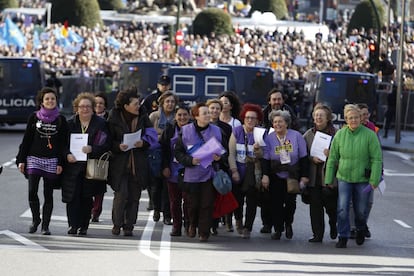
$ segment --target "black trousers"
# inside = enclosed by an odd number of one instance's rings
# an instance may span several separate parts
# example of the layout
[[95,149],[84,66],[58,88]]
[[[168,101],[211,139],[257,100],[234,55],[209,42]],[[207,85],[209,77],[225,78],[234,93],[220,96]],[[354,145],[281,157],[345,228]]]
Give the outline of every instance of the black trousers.
[[163,212],[163,216],[169,218],[171,218],[170,204],[169,202],[168,187],[165,180],[162,178],[151,176],[150,187],[151,199],[153,203],[154,210]]
[[[40,222],[40,203],[39,199],[38,194],[39,185],[41,176],[37,175],[28,175],[29,192],[28,195],[30,210],[31,208],[33,222]],[[44,184],[43,188],[44,202],[42,210],[42,227],[48,227],[49,225],[53,208],[53,186],[56,180],[53,179],[43,178],[43,184]]]
[[325,225],[324,216],[325,210],[329,219],[329,225],[332,227],[336,227],[337,219],[337,194],[333,194],[329,196],[325,195],[322,190],[322,186],[318,186],[310,188],[310,215],[312,231],[315,238],[323,238],[325,230]]
[[287,186],[286,179],[282,179],[274,175],[270,175],[270,184],[269,188],[271,200],[271,209],[272,223],[275,231],[283,231],[285,223],[287,225],[292,224],[294,219],[294,215],[296,208],[296,194],[291,194],[287,192]]
[[74,195],[72,201],[68,203],[66,207],[69,227],[88,229],[89,223],[91,216],[91,212],[93,205],[93,201],[92,196],[85,196],[83,191],[85,183],[84,182],[85,178],[84,178],[83,174],[79,174],[77,179],[75,189]]

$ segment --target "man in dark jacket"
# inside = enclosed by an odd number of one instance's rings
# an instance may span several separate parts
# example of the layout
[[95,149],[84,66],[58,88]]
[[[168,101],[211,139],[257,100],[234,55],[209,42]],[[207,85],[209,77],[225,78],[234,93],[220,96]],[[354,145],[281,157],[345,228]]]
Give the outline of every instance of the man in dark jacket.
[[152,92],[152,93],[145,97],[141,104],[143,106],[144,106],[148,114],[148,115],[153,112],[157,110],[159,105],[158,99],[161,95],[162,94],[170,89],[170,77],[166,76],[167,75],[162,75],[159,79],[157,85],[157,89]]
[[275,88],[268,93],[267,98],[268,104],[263,111],[264,117],[264,125],[267,129],[271,127],[272,127],[272,125],[268,117],[269,113],[273,110],[285,110],[289,112],[291,117],[292,122],[290,127],[288,128],[291,128],[295,130],[299,130],[299,124],[297,118],[294,111],[293,110],[289,105],[285,104],[284,98],[282,93],[279,89]]

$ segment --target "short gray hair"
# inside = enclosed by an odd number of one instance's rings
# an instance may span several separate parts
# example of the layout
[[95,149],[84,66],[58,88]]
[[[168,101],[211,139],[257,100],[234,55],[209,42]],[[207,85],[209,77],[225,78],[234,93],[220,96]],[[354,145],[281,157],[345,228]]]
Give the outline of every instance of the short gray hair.
[[270,122],[273,124],[273,119],[278,116],[282,117],[284,119],[288,126],[289,127],[291,123],[291,116],[289,112],[290,111],[284,110],[274,110],[270,112],[268,116]]

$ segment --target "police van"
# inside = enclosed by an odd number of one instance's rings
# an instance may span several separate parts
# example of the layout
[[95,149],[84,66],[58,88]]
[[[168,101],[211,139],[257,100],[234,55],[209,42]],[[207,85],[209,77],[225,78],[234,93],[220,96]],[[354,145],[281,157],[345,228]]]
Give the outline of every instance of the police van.
[[26,123],[30,114],[36,110],[36,97],[38,92],[45,84],[45,76],[42,64],[38,59],[32,58],[10,58],[0,57],[0,124],[6,124]]
[[333,112],[333,122],[336,126],[340,126],[345,123],[343,109],[346,104],[351,104],[364,103],[368,105],[371,114],[371,120],[375,120],[377,109],[377,100],[376,85],[377,79],[375,75],[367,73],[355,72],[343,72],[325,71],[321,72],[313,71],[308,74],[304,87],[304,95],[300,117],[305,119],[307,127],[311,126],[313,121],[312,116],[312,112],[313,108],[316,103],[321,103],[325,104],[331,108]]

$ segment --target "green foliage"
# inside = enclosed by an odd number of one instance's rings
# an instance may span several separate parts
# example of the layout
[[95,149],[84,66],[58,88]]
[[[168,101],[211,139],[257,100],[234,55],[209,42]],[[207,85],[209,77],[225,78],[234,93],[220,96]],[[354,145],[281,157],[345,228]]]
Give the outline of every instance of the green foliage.
[[249,16],[251,16],[254,11],[266,12],[270,12],[274,13],[277,19],[279,20],[287,18],[288,12],[285,0],[253,0],[252,5]]
[[0,10],[2,10],[6,8],[18,8],[18,1],[16,0],[0,0]]
[[368,0],[364,0],[357,5],[353,14],[350,20],[348,28],[348,36],[354,28],[359,30],[363,27],[367,31],[371,29],[377,30],[383,26],[384,26],[384,10],[382,5],[377,1],[379,0],[374,0],[375,5],[378,13],[380,26],[378,26],[374,7],[370,4],[372,3]]
[[231,21],[231,17],[225,12],[221,9],[215,8],[208,8],[199,13],[196,17],[193,23],[193,28],[194,34],[205,35],[210,36],[213,32],[215,35],[228,34],[234,34],[233,27]]
[[53,23],[61,23],[63,24],[65,20],[68,20],[69,25],[81,26],[85,26],[91,28],[95,27],[97,24],[102,25],[102,21],[99,13],[100,9],[97,0],[52,0],[51,2],[52,4],[51,19]]
[[98,0],[99,6],[101,10],[119,10],[123,8],[125,8],[124,7],[121,0]]

